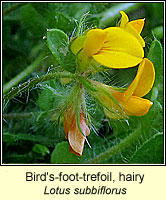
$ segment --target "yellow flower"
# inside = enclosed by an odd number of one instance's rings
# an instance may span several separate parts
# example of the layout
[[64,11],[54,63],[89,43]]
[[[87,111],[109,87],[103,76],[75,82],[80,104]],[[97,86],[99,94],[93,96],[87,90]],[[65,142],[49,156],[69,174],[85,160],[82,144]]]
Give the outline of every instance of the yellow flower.
[[114,68],[127,68],[135,66],[143,60],[144,56],[144,52],[143,48],[145,45],[143,38],[139,35],[143,27],[144,20],[137,20],[129,22],[127,15],[121,10],[122,17],[120,27],[112,27],[104,29],[93,29],[88,31],[87,34],[79,37],[74,40],[71,45],[71,49],[73,53],[78,55],[78,58],[86,64],[89,60],[93,59],[100,64],[107,67]]
[[74,110],[73,105],[66,110],[64,117],[64,129],[67,140],[68,139],[70,147],[70,152],[71,152],[79,156],[81,156],[83,151],[84,145],[84,143],[87,135],[88,136],[90,133],[90,131],[85,121],[83,112],[80,113],[80,126],[82,131],[85,136],[83,136],[78,127],[78,124],[77,124]]
[[[144,51],[145,43],[140,34],[144,25],[144,20],[140,19],[132,21],[129,21],[128,16],[121,10],[122,19],[121,17],[120,27],[112,27],[104,29],[95,29],[89,30],[86,34],[75,39],[71,44],[70,48],[77,58],[77,62],[78,72],[82,75],[83,72],[92,72],[91,69],[95,62],[110,68],[126,68],[133,67],[139,64],[136,76],[128,88],[124,91],[101,83],[96,81],[90,80],[91,83],[87,84],[82,83],[91,93],[103,106],[106,116],[112,119],[121,119],[130,116],[141,116],[146,114],[149,110],[153,103],[149,100],[141,97],[146,95],[151,89],[154,83],[155,77],[155,72],[153,64],[151,61],[144,57]],[[66,111],[64,115],[64,127],[65,133],[70,145],[70,151],[75,154],[81,156],[83,151],[85,141],[90,132],[83,114],[82,109],[79,114],[79,120],[74,110],[74,105],[71,105]]]
[[97,96],[98,100],[102,103],[104,107],[104,111],[107,116],[112,119],[119,119],[124,118],[128,116],[141,116],[146,114],[149,110],[153,103],[147,99],[141,98],[144,96],[150,91],[153,85],[155,78],[155,73],[153,63],[149,60],[145,58],[140,64],[135,78],[125,92],[120,92],[112,87],[103,84],[99,82],[93,81],[92,82],[94,86],[95,86],[102,91],[102,88],[106,89],[115,99],[118,103],[119,102],[120,106],[115,102],[107,95],[104,93],[100,92],[100,95]]

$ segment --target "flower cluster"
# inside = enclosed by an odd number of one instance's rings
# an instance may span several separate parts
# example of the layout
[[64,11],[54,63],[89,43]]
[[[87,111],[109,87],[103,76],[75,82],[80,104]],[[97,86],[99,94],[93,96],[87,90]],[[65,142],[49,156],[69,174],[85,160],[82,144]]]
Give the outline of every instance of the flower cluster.
[[[139,65],[138,68],[137,73],[133,81],[125,91],[119,91],[117,88],[109,86],[97,81],[89,80],[89,82],[94,89],[90,94],[102,104],[106,116],[112,119],[121,119],[130,116],[141,116],[147,113],[152,105],[151,101],[142,97],[146,95],[152,88],[155,78],[155,72],[153,64],[150,60],[144,57],[145,40],[140,35],[144,25],[144,19],[141,19],[130,21],[127,15],[123,11],[119,11],[122,15],[119,27],[111,27],[104,29],[91,29],[84,35],[77,37],[72,43],[70,48],[75,55],[78,61],[77,72],[83,74],[87,70],[95,63],[97,63],[108,68],[121,69],[133,67]],[[66,137],[69,141],[71,152],[72,152],[78,155],[82,155],[82,153],[86,136],[90,134],[90,131],[87,125],[87,120],[85,119],[85,115],[80,108],[79,115],[79,123],[76,119],[76,114],[72,105],[66,109],[64,117],[64,126]],[[80,126],[81,130],[77,127]]]

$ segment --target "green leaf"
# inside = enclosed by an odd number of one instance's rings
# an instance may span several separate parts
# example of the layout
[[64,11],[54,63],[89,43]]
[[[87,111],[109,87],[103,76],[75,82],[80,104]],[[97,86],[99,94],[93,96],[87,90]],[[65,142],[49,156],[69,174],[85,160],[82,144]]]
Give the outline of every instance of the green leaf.
[[47,31],[47,40],[48,46],[54,56],[60,65],[61,63],[62,65],[64,57],[67,55],[68,47],[68,36],[62,31],[58,29],[50,29],[48,30]]
[[159,39],[163,39],[163,28],[164,30],[163,26],[158,26],[156,27],[152,30],[155,36]]
[[57,144],[53,152],[52,151],[51,159],[51,163],[80,163],[81,157],[76,156],[76,155],[69,152],[69,145],[67,141],[63,142],[62,142],[58,144]]
[[130,163],[142,163],[146,164],[146,163],[150,164],[150,163],[154,164],[159,163],[159,164],[163,163],[163,133],[159,133],[155,135],[141,146],[135,153],[129,162]]
[[54,99],[54,94],[50,91],[47,89],[48,90],[43,90],[40,95],[37,101],[38,106],[44,111],[52,109],[52,107]]
[[43,157],[50,153],[49,149],[47,147],[40,144],[35,144],[35,145],[32,150],[34,152],[41,155]]
[[162,83],[163,77],[163,51],[161,43],[156,39],[151,43],[151,46],[147,57],[151,60],[154,65],[156,73],[155,82],[154,87],[158,85],[159,83],[159,88],[164,84]]
[[151,22],[153,25],[154,26],[158,24],[164,23],[163,22],[163,16],[164,12],[163,14],[164,8],[164,2],[158,2],[156,3],[152,3],[152,6],[149,6],[149,2],[147,8],[148,9],[149,9],[150,16],[151,18]]
[[43,89],[43,90],[40,95],[37,101],[38,106],[44,111],[50,110],[53,109],[58,108],[59,103],[63,100],[67,93],[65,88],[57,81],[56,80],[52,80],[45,82],[48,84],[42,85]]
[[163,105],[163,51],[161,43],[157,40],[155,39],[152,43],[149,51],[148,58],[153,62],[155,69],[155,82],[153,88],[151,92],[151,100],[154,101],[157,99],[160,103],[162,107]]
[[75,59],[74,55],[69,49],[69,39],[67,35],[62,31],[58,29],[49,29],[47,33],[47,43],[49,48],[53,55],[56,59],[59,64],[66,70],[71,71],[69,72],[74,72],[75,70]]
[[73,30],[74,30],[75,26],[76,26],[76,22],[65,14],[61,12],[55,12],[55,11],[51,13],[53,15],[49,16],[49,23],[48,21],[49,27],[54,28],[60,29],[61,30],[71,35]]

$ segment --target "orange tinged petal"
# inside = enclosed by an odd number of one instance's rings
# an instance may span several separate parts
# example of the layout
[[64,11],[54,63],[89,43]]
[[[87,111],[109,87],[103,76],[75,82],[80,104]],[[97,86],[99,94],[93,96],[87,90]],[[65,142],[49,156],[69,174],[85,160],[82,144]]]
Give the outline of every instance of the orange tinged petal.
[[104,98],[107,100],[105,101],[102,97],[102,103],[106,105],[109,109],[106,109],[104,106],[104,112],[106,115],[107,116],[112,119],[120,119],[125,118],[128,116],[142,116],[146,114],[149,110],[153,103],[150,101],[146,99],[139,97],[135,96],[131,96],[127,101],[123,101],[123,94],[119,92],[112,92],[113,96],[118,100],[123,109],[122,109],[115,103],[110,99],[108,98],[110,97]]
[[131,23],[130,21],[129,24],[128,22],[124,28],[126,31],[130,33],[138,40],[142,47],[145,47],[145,42],[143,38],[142,37]]
[[84,115],[82,112],[80,115],[80,123],[82,132],[86,135],[84,136],[88,136],[90,133],[90,131],[87,125],[85,120]]
[[135,96],[132,96],[132,97],[127,100],[129,101],[124,102],[120,102],[125,111],[127,115],[132,116],[142,116],[146,114],[149,110],[150,108],[153,104],[152,102],[146,99]]
[[120,104],[122,106],[123,110],[115,103],[110,99],[106,101],[104,101],[111,111],[111,108],[114,112],[114,110],[118,111],[116,113],[112,112],[110,112],[104,108],[104,111],[107,116],[113,119],[119,119],[124,118],[128,115],[129,116],[142,116],[146,114],[149,110],[150,108],[153,104],[152,102],[146,99],[136,96],[132,96],[126,101],[124,101],[123,95],[124,94],[116,91],[115,90],[112,94]]
[[137,19],[139,20],[134,20],[129,22],[129,24],[131,24],[139,34],[141,33],[145,23],[145,20],[143,19]]
[[102,103],[104,106],[104,112],[106,116],[112,119],[119,119],[126,118],[127,116],[125,112],[123,112],[125,111],[121,109],[119,105],[118,105],[111,99],[107,96],[106,95],[102,95],[104,96],[100,97],[100,99]]
[[70,151],[75,154],[81,156],[83,151],[84,145],[84,143],[87,135],[88,136],[90,133],[90,131],[86,123],[84,118],[84,114],[82,112],[80,115],[80,123],[81,129],[85,136],[83,136],[79,129],[77,124],[76,122],[74,110],[72,105],[68,110],[67,108],[64,118],[64,128],[66,136],[67,140],[68,139],[70,147]]
[[122,14],[121,20],[120,27],[123,28],[127,25],[125,24],[129,24],[128,23],[133,26],[134,29],[140,34],[141,33],[145,23],[145,19],[140,19],[134,20],[129,22],[129,19],[127,15],[124,11],[120,11],[121,16]]
[[68,133],[71,128],[75,122],[75,114],[73,106],[69,107],[65,112],[64,117],[64,129],[66,138],[68,138]]
[[83,151],[84,146],[85,138],[82,134],[78,129],[78,127],[74,127],[77,129],[71,131],[70,130],[68,134],[68,138],[70,146],[70,147],[75,154],[81,156]]
[[70,148],[71,152],[75,153],[77,155],[81,156],[83,151],[85,139],[90,133],[90,131],[87,125],[86,124],[83,113],[81,113],[80,116],[80,121],[81,129],[85,136],[83,136],[78,127],[76,123],[73,124],[75,125],[71,128],[73,129],[68,132],[68,141],[69,139]]

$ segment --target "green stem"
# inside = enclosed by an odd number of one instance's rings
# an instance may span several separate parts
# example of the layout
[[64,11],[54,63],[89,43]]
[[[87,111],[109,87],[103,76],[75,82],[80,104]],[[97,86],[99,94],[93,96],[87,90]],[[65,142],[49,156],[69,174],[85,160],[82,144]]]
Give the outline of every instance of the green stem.
[[5,132],[7,133],[3,133],[3,142],[13,143],[16,144],[16,141],[25,140],[23,141],[28,141],[37,142],[43,145],[54,147],[55,145],[56,144],[60,142],[62,140],[58,139],[60,140],[54,138],[50,138],[39,135],[25,134],[16,134]]
[[8,119],[19,119],[20,121],[20,118],[28,118],[34,116],[34,113],[32,112],[28,112],[30,113],[15,113],[3,114],[3,118]]
[[15,4],[9,8],[3,11],[3,16],[4,16],[17,9],[22,6],[26,4],[27,3],[19,3]]
[[126,12],[130,12],[130,11],[134,10],[143,5],[143,3],[119,3],[115,6],[114,6],[102,13],[99,15],[103,18],[101,18],[99,27],[103,28],[111,24],[112,21],[113,23],[118,16],[119,18],[119,12],[122,10]]
[[35,78],[23,83],[12,90],[5,95],[4,96],[4,100],[6,101],[11,99],[19,93],[27,90],[30,88],[31,88],[41,82],[47,81],[50,80],[57,78],[74,78],[75,76],[69,72],[54,72],[56,73],[52,73],[44,75],[40,77]]
[[108,149],[104,152],[100,154],[94,158],[93,158],[89,160],[85,162],[87,163],[101,163],[105,160],[106,160],[111,157],[118,153],[122,152],[122,150],[126,149],[124,148],[128,148],[131,144],[132,143],[138,140],[140,136],[141,129],[138,128],[135,132],[131,134],[121,142],[120,143],[116,145],[111,148]]
[[42,53],[36,60],[23,71],[12,79],[7,83],[3,86],[3,93],[6,93],[7,92],[13,87],[19,83],[30,74],[38,67],[42,60],[44,55]]

